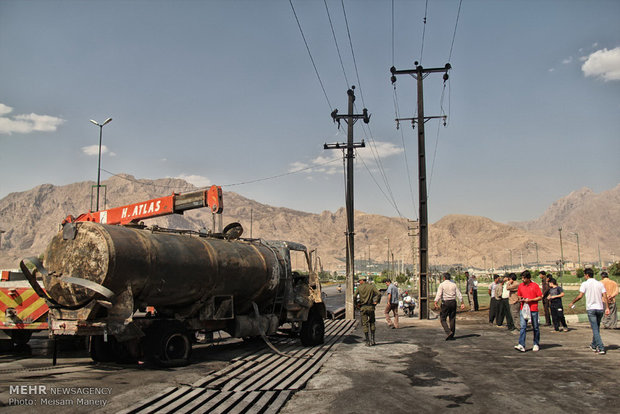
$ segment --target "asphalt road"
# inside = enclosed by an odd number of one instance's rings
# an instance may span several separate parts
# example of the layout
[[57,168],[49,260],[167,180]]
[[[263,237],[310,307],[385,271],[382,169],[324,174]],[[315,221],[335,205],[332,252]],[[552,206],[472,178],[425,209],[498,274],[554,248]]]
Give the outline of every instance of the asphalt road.
[[338,292],[338,285],[334,285],[324,286],[322,289],[324,294],[323,299],[327,309],[332,311],[336,309],[341,308],[345,306],[345,288],[344,283],[341,286],[341,292]]
[[563,413],[617,413],[620,402],[617,385],[620,362],[620,330],[602,330],[602,336],[608,352],[600,356],[587,349],[592,337],[590,326],[584,323],[569,324],[570,332],[552,333],[548,327],[541,327],[540,352],[532,352],[532,333],[528,331],[525,354],[513,349],[519,336],[487,324],[484,312],[465,312],[458,315],[456,340],[448,342],[438,320],[420,320],[416,318],[401,318],[401,329],[387,329],[380,307],[377,311],[377,346],[365,347],[360,327],[350,334],[302,391],[295,394],[280,412],[285,414],[310,413],[374,413],[397,412],[436,413],[450,412],[461,413],[522,413],[526,412]]

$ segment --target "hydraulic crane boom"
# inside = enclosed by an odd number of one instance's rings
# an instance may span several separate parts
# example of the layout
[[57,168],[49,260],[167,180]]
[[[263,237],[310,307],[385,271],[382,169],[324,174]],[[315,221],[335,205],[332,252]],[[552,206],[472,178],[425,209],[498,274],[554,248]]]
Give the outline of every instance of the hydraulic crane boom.
[[118,224],[123,225],[137,222],[142,219],[153,218],[171,214],[183,214],[184,211],[208,206],[214,214],[223,212],[223,203],[221,187],[213,185],[208,190],[204,190],[180,194],[173,193],[172,195],[133,204],[112,208],[95,212],[90,212],[82,214],[75,218],[70,215],[63,220],[62,224],[68,223],[89,221],[104,224]]

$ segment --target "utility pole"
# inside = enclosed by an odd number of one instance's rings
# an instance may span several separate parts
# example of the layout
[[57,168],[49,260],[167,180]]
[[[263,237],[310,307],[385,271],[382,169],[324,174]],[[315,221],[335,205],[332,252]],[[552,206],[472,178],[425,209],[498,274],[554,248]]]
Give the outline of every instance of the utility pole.
[[415,243],[415,238],[419,236],[417,225],[419,224],[418,221],[408,220],[410,224],[408,228],[409,231],[408,236],[411,237],[412,260],[413,266],[412,273],[412,277],[414,282],[416,281],[417,271],[417,264],[416,266],[417,261]]
[[429,316],[428,307],[429,300],[428,295],[428,226],[427,203],[426,167],[425,144],[425,138],[424,125],[427,120],[435,118],[443,118],[445,123],[445,116],[436,116],[424,117],[423,88],[423,79],[431,73],[440,72],[444,73],[443,79],[445,83],[449,77],[447,71],[451,69],[451,65],[447,63],[444,68],[435,68],[425,69],[416,61],[414,64],[416,69],[398,70],[394,67],[390,68],[392,84],[396,83],[396,75],[400,75],[405,74],[413,76],[417,81],[417,100],[418,114],[417,118],[408,118],[396,119],[397,128],[401,120],[411,120],[413,127],[417,121],[418,127],[418,161],[419,183],[419,240],[420,262],[420,282],[419,289],[420,319],[428,319]]
[[354,148],[365,147],[364,141],[357,143],[353,143],[353,126],[358,119],[363,119],[364,123],[369,123],[370,115],[365,107],[362,114],[353,114],[355,97],[354,92],[355,86],[353,86],[347,91],[348,99],[348,115],[338,115],[338,110],[334,109],[331,114],[333,121],[338,123],[338,127],[340,127],[340,121],[344,119],[348,126],[347,133],[347,143],[324,144],[324,149],[347,149],[345,157],[347,161],[346,178],[346,187],[345,191],[347,220],[346,239],[346,283],[345,316],[349,321],[354,319],[353,287],[354,269],[354,193],[353,176],[354,170],[353,166],[354,152]]

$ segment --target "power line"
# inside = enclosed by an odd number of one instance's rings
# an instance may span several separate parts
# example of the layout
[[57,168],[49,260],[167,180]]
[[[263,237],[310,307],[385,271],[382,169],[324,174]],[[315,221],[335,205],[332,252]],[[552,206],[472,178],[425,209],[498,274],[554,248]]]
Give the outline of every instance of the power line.
[[279,174],[272,176],[241,182],[229,184],[224,184],[220,187],[229,187],[249,184],[279,178],[286,176],[293,175],[301,172],[310,170],[321,167],[339,160],[339,157],[325,162],[307,167],[302,168],[284,173]]
[[352,56],[358,84],[358,88],[359,88],[363,106],[366,107],[363,94],[361,82],[359,76],[355,55],[350,32],[349,27],[346,11],[344,3],[344,0],[341,0],[342,7],[346,26]]
[[306,39],[301,26],[300,22],[296,13],[293,5],[292,0],[288,0],[290,4],[298,26],[305,45],[313,66],[317,77],[321,86],[323,92],[329,107],[332,111],[332,106],[330,102],[324,86],[320,76],[312,55],[310,51],[309,46]]
[[426,0],[425,7],[424,17],[423,22],[423,29],[422,40],[420,56],[420,64],[422,61],[423,53],[424,49],[425,33],[427,20],[428,0]]
[[392,43],[392,66],[394,66],[395,62],[395,34],[394,13],[394,0],[392,0],[391,3],[391,15]]
[[346,84],[346,88],[349,88],[350,85],[348,80],[344,66],[343,61],[340,50],[338,45],[337,40],[328,7],[327,2],[327,0],[324,0],[324,2],[331,29],[334,41],[339,58],[341,67],[343,72]]
[[191,187],[187,186],[176,186],[164,185],[140,181],[135,179],[130,178],[120,173],[114,173],[107,170],[103,168],[100,169],[114,177],[117,177],[126,181],[132,182],[138,184],[154,187],[162,188],[177,189],[184,188],[191,189],[195,189],[197,186],[191,185],[190,183]]
[[451,57],[455,40],[456,33],[459,20],[462,2],[462,0],[459,0],[459,4],[457,14],[454,30],[448,60],[449,63],[451,61]]
[[[241,182],[219,185],[222,187],[230,187],[244,185],[274,179],[296,174],[302,172],[319,168],[339,160],[339,158],[335,158],[325,162],[283,173],[271,176]],[[185,186],[173,186],[144,182],[126,177],[126,176],[108,171],[102,168],[101,170],[113,176],[132,182],[143,185],[146,185],[154,187],[175,189],[182,188],[194,189],[197,186],[191,185],[191,187]],[[207,188],[207,186],[202,188]]]
[[384,191],[375,178],[371,171],[368,167],[363,158],[359,153],[360,152],[356,150],[356,155],[362,162],[362,163],[368,172],[376,186],[381,192],[386,199],[388,203],[392,206],[399,216],[400,218],[404,218],[395,202],[392,197],[392,201],[390,198]]
[[[418,219],[418,215],[415,206],[416,205],[414,195],[413,186],[411,178],[411,172],[409,166],[403,130],[400,128],[396,128],[400,130],[401,138],[404,154],[405,163],[407,176],[409,185],[409,190],[412,204],[412,208],[415,213],[416,220]],[[400,118],[400,113],[398,101],[398,97],[396,91],[396,85],[394,84],[393,88],[393,92],[395,111],[395,118],[398,119]]]

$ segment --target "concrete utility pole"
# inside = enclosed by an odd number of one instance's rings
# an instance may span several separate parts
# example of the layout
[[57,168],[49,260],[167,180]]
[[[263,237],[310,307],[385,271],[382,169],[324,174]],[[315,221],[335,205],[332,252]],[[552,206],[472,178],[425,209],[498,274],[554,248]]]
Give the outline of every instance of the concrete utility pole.
[[416,263],[417,261],[415,243],[415,238],[419,236],[418,229],[418,221],[412,220],[407,221],[411,224],[408,228],[409,231],[408,236],[411,237],[412,261],[413,264],[412,275],[413,280],[415,281],[417,276],[417,267]]
[[423,87],[423,79],[431,73],[438,72],[443,72],[444,83],[448,78],[448,72],[451,68],[451,64],[447,63],[444,68],[436,68],[424,69],[418,62],[414,62],[416,69],[402,70],[398,70],[394,67],[390,68],[392,84],[396,82],[396,75],[400,75],[405,74],[413,76],[417,81],[417,100],[418,114],[417,118],[408,118],[396,119],[397,125],[403,120],[411,120],[413,127],[417,121],[418,127],[418,161],[419,183],[419,240],[420,262],[420,283],[419,287],[420,319],[428,319],[429,315],[428,308],[428,227],[427,204],[426,166],[425,145],[425,138],[424,125],[427,120],[435,118],[441,118],[445,120],[446,116],[424,116]]
[[324,144],[324,149],[346,149],[347,168],[346,171],[346,212],[347,216],[346,243],[346,286],[345,315],[346,319],[353,320],[354,316],[353,289],[354,265],[354,193],[353,176],[354,170],[353,166],[354,152],[354,148],[365,147],[364,141],[357,143],[353,143],[353,126],[358,119],[363,119],[364,123],[369,123],[370,115],[365,107],[362,114],[353,114],[355,97],[354,92],[355,86],[353,86],[347,91],[348,99],[348,115],[338,115],[338,109],[332,111],[331,116],[334,122],[338,122],[340,128],[340,120],[345,120],[348,126],[347,133],[347,143]]

